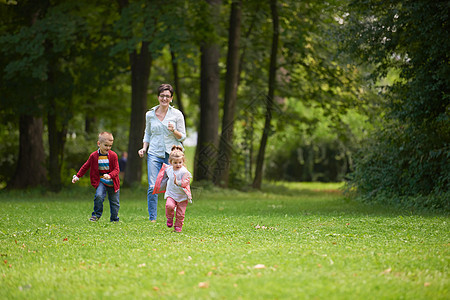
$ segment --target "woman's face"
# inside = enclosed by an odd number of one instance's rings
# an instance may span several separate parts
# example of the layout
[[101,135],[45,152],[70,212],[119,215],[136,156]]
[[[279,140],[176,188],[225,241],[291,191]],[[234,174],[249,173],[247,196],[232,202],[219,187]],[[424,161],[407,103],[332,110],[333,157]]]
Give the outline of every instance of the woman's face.
[[165,90],[161,92],[161,93],[158,97],[159,102],[161,106],[167,106],[171,103],[172,99],[172,97],[170,91],[166,90]]

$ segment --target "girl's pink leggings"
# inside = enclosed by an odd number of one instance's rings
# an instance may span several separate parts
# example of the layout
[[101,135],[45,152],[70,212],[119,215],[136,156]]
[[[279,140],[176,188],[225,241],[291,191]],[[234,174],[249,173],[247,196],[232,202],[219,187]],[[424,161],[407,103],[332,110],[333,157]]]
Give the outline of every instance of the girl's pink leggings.
[[165,208],[166,210],[166,216],[169,220],[174,218],[174,211],[176,207],[176,219],[174,225],[176,227],[182,227],[184,222],[186,207],[187,209],[188,200],[183,201],[179,202],[176,201],[172,198],[167,196]]

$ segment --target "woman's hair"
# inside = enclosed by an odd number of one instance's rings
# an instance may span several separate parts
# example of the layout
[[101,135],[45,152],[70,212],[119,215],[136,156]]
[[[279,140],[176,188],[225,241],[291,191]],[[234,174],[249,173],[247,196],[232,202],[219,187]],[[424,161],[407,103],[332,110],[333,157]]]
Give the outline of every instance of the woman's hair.
[[183,148],[180,146],[173,145],[171,151],[169,155],[169,163],[171,163],[174,159],[178,159],[181,158],[183,162],[184,165],[185,161],[185,156]]
[[158,88],[158,96],[164,91],[166,90],[170,92],[172,97],[174,92],[174,91],[172,86],[169,84],[161,84]]

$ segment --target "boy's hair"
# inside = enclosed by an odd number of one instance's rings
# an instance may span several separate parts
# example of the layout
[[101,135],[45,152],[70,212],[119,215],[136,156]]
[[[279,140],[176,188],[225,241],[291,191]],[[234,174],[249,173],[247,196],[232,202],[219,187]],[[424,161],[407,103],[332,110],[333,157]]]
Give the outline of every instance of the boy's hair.
[[184,165],[185,161],[185,156],[183,148],[180,146],[173,145],[171,151],[169,155],[169,163],[171,163],[174,159],[178,159],[181,158],[183,162]]
[[112,133],[110,133],[105,131],[100,133],[99,133],[98,137],[98,141],[101,143],[108,142],[106,141],[112,142],[114,141],[114,137],[113,137]]

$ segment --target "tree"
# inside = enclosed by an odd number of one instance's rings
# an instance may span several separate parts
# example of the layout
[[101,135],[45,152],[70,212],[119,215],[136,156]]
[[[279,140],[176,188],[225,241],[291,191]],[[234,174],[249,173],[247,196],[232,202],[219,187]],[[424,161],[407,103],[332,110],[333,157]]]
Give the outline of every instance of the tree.
[[385,97],[386,121],[383,129],[377,132],[357,160],[352,182],[362,198],[372,201],[383,199],[408,205],[448,207],[448,196],[450,184],[450,167],[448,161],[450,150],[450,126],[449,106],[450,66],[448,62],[448,55],[450,48],[448,41],[449,3],[437,1],[398,1],[394,0],[387,3],[376,1],[353,1],[348,8],[348,14],[342,16],[347,34],[344,38],[346,42],[342,43],[357,57],[374,65],[373,79],[384,79],[388,73],[397,72],[399,77],[392,85],[378,88]]
[[[147,92],[152,61],[152,57],[149,47],[151,36],[155,34],[155,29],[152,24],[156,23],[155,15],[149,14],[148,19],[136,12],[140,8],[140,4],[133,3],[131,6],[128,0],[118,0],[120,10],[122,18],[120,25],[124,26],[124,24],[129,25],[123,29],[123,37],[127,40],[139,39],[128,48],[129,61],[131,68],[131,87],[132,93],[130,124],[128,147],[128,151],[129,155],[126,168],[124,182],[125,185],[132,185],[140,182],[142,174],[142,160],[136,154],[141,147],[141,142],[145,125],[145,112],[147,109]],[[141,36],[143,35],[134,36],[132,28],[128,27],[134,23],[133,20],[138,15],[138,26],[140,21],[146,25],[150,32],[149,36]]]
[[[8,184],[8,188],[21,188],[34,187],[47,184],[47,171],[45,167],[45,154],[43,140],[43,130],[42,105],[36,105],[36,101],[43,92],[34,93],[34,97],[29,94],[23,92],[21,88],[22,84],[28,81],[28,88],[37,91],[42,79],[35,72],[32,79],[25,80],[26,76],[22,71],[23,65],[26,59],[22,59],[20,54],[28,51],[22,47],[15,47],[17,41],[29,42],[30,35],[34,35],[27,26],[34,26],[39,20],[43,18],[48,7],[48,3],[40,3],[40,6],[29,3],[23,3],[17,7],[6,7],[10,12],[11,19],[17,21],[9,23],[17,28],[8,28],[14,34],[3,35],[0,41],[1,48],[4,56],[10,59],[2,61],[4,73],[1,82],[4,83],[9,82],[8,86],[3,84],[1,89],[5,98],[2,106],[12,108],[11,112],[19,115],[18,121],[20,134],[18,160],[15,172]],[[22,14],[19,12],[26,12],[30,15]]]
[[253,187],[259,189],[261,188],[263,173],[262,175],[265,152],[265,150],[270,133],[272,129],[271,121],[272,119],[272,112],[274,104],[275,78],[277,67],[277,57],[279,33],[279,24],[277,4],[277,0],[271,0],[270,4],[272,16],[272,20],[273,32],[271,53],[270,60],[269,72],[268,87],[268,93],[266,99],[266,110],[265,123],[264,127],[257,159],[256,166],[255,175],[253,183]]
[[211,180],[214,171],[215,161],[217,153],[218,139],[219,109],[219,89],[220,85],[219,66],[220,51],[216,36],[216,29],[213,22],[217,20],[220,12],[221,0],[205,0],[208,4],[208,11],[207,20],[210,30],[209,32],[210,36],[206,37],[200,47],[201,56],[200,101],[200,121],[198,129],[198,141],[195,155],[194,178],[199,181],[204,180]]
[[239,74],[239,61],[240,41],[242,5],[241,1],[234,1],[231,5],[231,10],[229,24],[228,49],[225,85],[222,125],[222,131],[221,133],[214,181],[216,185],[228,187],[230,170],[231,158],[233,147],[233,133],[234,129],[235,113]]

